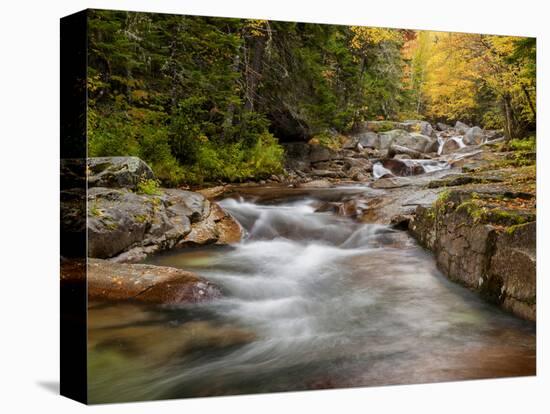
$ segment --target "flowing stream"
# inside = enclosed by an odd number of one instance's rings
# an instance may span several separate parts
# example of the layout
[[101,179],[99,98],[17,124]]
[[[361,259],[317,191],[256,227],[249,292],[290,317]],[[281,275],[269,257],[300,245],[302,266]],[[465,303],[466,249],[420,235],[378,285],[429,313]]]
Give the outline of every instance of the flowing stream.
[[227,198],[220,204],[237,219],[246,231],[246,238],[237,245],[172,251],[149,258],[146,263],[177,267],[196,272],[223,288],[224,296],[209,303],[171,307],[146,307],[134,305],[90,305],[90,399],[95,402],[200,396],[397,384],[528,375],[535,374],[535,327],[484,302],[471,292],[447,280],[437,269],[432,255],[420,248],[408,234],[380,224],[364,224],[329,213],[315,213],[320,199],[336,199],[354,190],[337,188],[328,190],[288,193],[266,188],[262,197]]

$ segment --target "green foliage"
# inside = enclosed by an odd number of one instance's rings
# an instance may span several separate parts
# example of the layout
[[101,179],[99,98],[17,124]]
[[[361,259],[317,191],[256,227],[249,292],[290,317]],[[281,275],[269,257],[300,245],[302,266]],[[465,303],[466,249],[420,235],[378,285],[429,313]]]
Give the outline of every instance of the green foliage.
[[96,204],[91,204],[89,210],[90,214],[94,216],[99,217],[103,214],[101,210]]
[[137,190],[138,194],[152,195],[156,195],[160,194],[160,184],[158,180],[154,179],[149,179],[141,178],[137,185]]
[[[501,105],[504,101],[512,108],[514,124],[510,128],[519,133],[535,126],[535,42],[531,39],[510,37],[436,34],[429,32],[347,26],[96,10],[89,11],[88,123],[89,156],[134,155],[147,162],[164,185],[212,181],[238,181],[283,172],[283,153],[278,141],[314,139],[324,146],[337,149],[341,145],[339,134],[348,132],[366,119],[446,119],[481,120],[486,127],[501,128],[506,124]],[[379,131],[392,130],[394,125],[381,123]]]
[[535,137],[528,137],[530,138],[522,139],[516,139],[510,140],[508,144],[511,149],[515,151],[536,151],[536,142]]
[[310,144],[315,144],[323,146],[334,150],[338,150],[342,148],[342,144],[345,142],[346,138],[345,136],[328,131],[324,131],[312,137],[309,141]]
[[[248,68],[237,63],[246,56],[240,56],[254,35],[245,30],[249,21],[242,20],[108,11],[90,11],[90,65],[88,81],[89,95],[88,129],[90,156],[134,155],[140,157],[150,165],[158,178],[167,185],[201,182],[207,180],[239,180],[282,171],[282,150],[277,141],[268,131],[269,122],[263,112],[251,110],[244,105],[247,92],[242,86],[247,82]],[[156,192],[153,183],[140,183],[140,191],[145,193]]]
[[218,144],[206,141],[197,147],[194,163],[184,168],[183,176],[186,182],[193,183],[198,183],[218,181],[241,181],[254,178],[265,178],[273,174],[281,173],[284,151],[271,134],[263,133],[252,146],[246,146],[241,142],[230,144]]

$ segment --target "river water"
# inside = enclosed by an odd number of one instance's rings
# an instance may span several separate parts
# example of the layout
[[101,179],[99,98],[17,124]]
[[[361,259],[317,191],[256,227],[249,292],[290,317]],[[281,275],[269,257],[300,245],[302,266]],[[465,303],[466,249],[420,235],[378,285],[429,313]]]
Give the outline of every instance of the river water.
[[219,203],[240,222],[247,234],[241,243],[227,247],[210,247],[172,251],[149,258],[148,263],[191,270],[218,284],[224,292],[224,297],[205,304],[174,307],[145,307],[132,304],[107,305],[90,303],[89,363],[90,402],[103,402],[381,385],[535,375],[535,326],[505,313],[460,286],[450,282],[437,270],[432,255],[421,248],[406,232],[394,230],[385,225],[361,223],[329,213],[315,212],[320,199],[335,199],[358,190],[353,188],[291,193],[267,189],[258,194],[225,199]]

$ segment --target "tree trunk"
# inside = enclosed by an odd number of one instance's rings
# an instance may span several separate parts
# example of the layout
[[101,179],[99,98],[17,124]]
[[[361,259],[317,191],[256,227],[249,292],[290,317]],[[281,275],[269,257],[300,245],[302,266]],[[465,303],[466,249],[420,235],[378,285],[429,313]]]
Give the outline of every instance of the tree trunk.
[[[223,127],[222,140],[226,141],[229,136],[229,129],[233,126],[233,122],[235,111],[235,104],[232,102],[228,104],[226,112],[223,123]],[[235,54],[233,60],[232,69],[234,72],[238,72],[240,64],[241,57],[239,52]]]
[[253,112],[256,101],[257,88],[261,77],[263,62],[263,57],[266,44],[266,36],[255,36],[254,39],[251,51],[251,62],[246,65],[245,73],[246,75],[246,93],[245,110]]
[[512,129],[512,118],[510,102],[510,97],[507,95],[503,97],[503,101],[505,120],[505,135],[506,141],[509,141],[512,137],[513,132]]
[[521,86],[528,103],[531,111],[535,120],[536,120],[536,111],[534,107],[534,105],[531,99],[530,94],[525,84],[522,84]]

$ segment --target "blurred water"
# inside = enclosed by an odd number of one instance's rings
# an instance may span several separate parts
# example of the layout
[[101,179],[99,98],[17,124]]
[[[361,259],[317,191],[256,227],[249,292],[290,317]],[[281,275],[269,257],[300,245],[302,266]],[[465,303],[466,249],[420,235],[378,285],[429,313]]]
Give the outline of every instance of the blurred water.
[[174,251],[150,258],[147,262],[194,271],[222,287],[225,297],[206,304],[174,307],[152,307],[92,304],[90,312],[90,399],[95,402],[200,396],[426,382],[535,374],[535,325],[519,320],[480,300],[472,293],[446,280],[435,267],[433,257],[419,247],[407,234],[382,225],[359,223],[327,213],[315,213],[315,195],[278,199],[274,197],[268,204],[234,199],[223,200],[220,204],[242,224],[248,236],[240,243],[229,247],[212,247]]

